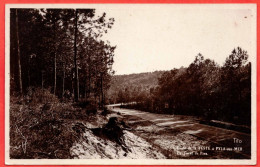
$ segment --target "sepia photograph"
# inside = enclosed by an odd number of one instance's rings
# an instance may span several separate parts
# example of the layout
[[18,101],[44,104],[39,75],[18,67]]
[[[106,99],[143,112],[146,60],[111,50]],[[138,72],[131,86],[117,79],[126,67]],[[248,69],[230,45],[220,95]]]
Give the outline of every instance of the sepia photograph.
[[256,4],[29,4],[6,4],[5,28],[6,41],[5,52],[6,85],[5,104],[5,164],[86,164],[127,164],[194,165],[198,164],[205,165],[251,165],[256,164]]

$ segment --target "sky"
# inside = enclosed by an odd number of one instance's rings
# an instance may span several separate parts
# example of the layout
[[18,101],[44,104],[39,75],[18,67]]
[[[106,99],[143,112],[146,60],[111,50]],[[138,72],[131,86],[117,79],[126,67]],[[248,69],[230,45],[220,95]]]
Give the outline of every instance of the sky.
[[105,11],[108,17],[115,17],[115,23],[112,29],[110,29],[102,39],[110,41],[111,45],[116,45],[113,68],[117,75],[122,74],[126,74],[146,72],[150,72],[158,70],[169,70],[183,66],[186,67],[194,60],[196,55],[200,52],[205,58],[209,58],[215,61],[220,65],[222,65],[233,49],[239,46],[248,52],[250,58],[255,57],[255,44],[256,40],[255,33],[255,23],[256,19],[254,6],[249,5],[167,5],[109,5],[96,8],[97,15]]

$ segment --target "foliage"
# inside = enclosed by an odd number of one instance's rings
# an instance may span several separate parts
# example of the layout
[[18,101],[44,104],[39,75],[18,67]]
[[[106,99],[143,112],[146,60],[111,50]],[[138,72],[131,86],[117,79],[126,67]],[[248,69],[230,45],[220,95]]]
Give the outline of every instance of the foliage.
[[81,109],[82,103],[80,104],[72,105],[72,103],[63,103],[47,89],[38,89],[30,88],[30,89],[24,99],[19,98],[16,96],[11,96],[10,115],[10,158],[21,159],[55,159],[65,159],[72,158],[71,155],[70,150],[73,144],[79,140],[86,127],[82,122],[90,122],[97,119],[91,112],[94,108],[92,107],[90,111],[90,104],[85,110]]
[[155,87],[158,83],[158,79],[164,71],[154,71],[156,72],[142,73],[138,74],[120,75],[116,75],[111,78],[111,85],[107,92],[107,95],[109,98],[107,103],[116,103],[129,102],[138,101],[145,98],[145,96],[149,94],[151,88]]
[[[112,69],[115,46],[111,46],[109,41],[103,41],[101,38],[103,34],[108,32],[108,29],[111,29],[114,23],[114,18],[107,18],[105,12],[101,16],[97,16],[94,9],[11,9],[10,30],[10,43],[11,47],[10,54],[10,62],[12,83],[11,86],[12,94],[19,91],[19,79],[18,64],[21,64],[21,75],[23,92],[26,94],[29,87],[33,87],[50,88],[51,92],[61,98],[69,98],[77,100],[81,99],[94,98],[103,106],[106,91],[109,87],[110,78],[113,73]],[[21,62],[17,61],[19,47],[20,52]],[[18,34],[20,43],[18,47],[17,39],[16,31]],[[18,17],[18,27],[15,23]],[[19,13],[16,18],[15,12]]]
[[[203,54],[198,54],[193,62],[186,68],[173,69],[173,70],[164,72],[158,79],[158,85],[151,88],[149,94],[144,94],[138,98],[135,98],[135,103],[123,107],[125,107],[159,113],[164,113],[190,115],[199,116],[207,120],[213,120],[215,119],[223,121],[232,122],[238,124],[250,125],[251,121],[251,64],[248,60],[247,52],[238,47],[234,49],[222,67],[217,64],[213,61],[209,59],[204,59]],[[119,103],[133,101],[127,91],[123,91],[120,89],[118,93],[119,97],[125,97],[118,101]]]
[[[110,78],[113,73],[112,69],[114,52],[116,47],[111,45],[108,41],[103,41],[100,37],[111,29],[114,22],[114,18],[107,18],[105,12],[101,16],[97,16],[94,9],[14,9],[10,9],[10,89],[11,93],[10,108],[10,158],[71,158],[70,149],[75,141],[80,137],[84,127],[77,120],[88,120],[90,115],[94,115],[97,111],[97,103],[101,108],[104,104],[106,91],[109,87]],[[79,102],[72,105],[71,100]]]

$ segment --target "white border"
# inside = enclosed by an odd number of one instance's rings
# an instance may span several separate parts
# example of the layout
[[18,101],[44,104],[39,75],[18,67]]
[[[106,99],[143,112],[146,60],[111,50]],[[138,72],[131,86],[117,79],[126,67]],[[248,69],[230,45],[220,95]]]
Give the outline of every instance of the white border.
[[[6,4],[5,11],[5,89],[6,93],[5,94],[5,164],[10,165],[79,165],[256,165],[256,132],[257,128],[256,123],[256,80],[257,46],[256,48],[257,43],[256,36],[257,38],[256,27],[257,19],[256,12],[257,4],[188,4],[122,4]],[[113,8],[120,8],[120,6],[126,6],[137,8],[148,9],[151,5],[155,8],[170,7],[180,7],[184,9],[190,9],[196,7],[202,9],[224,9],[248,9],[252,10],[253,16],[255,21],[252,22],[252,34],[251,34],[255,42],[253,43],[251,49],[253,52],[251,56],[252,69],[251,92],[251,116],[252,120],[251,129],[251,160],[242,160],[238,159],[234,160],[216,159],[177,159],[179,160],[173,159],[172,160],[166,159],[161,160],[147,159],[79,159],[29,159],[31,160],[23,159],[10,159],[9,154],[9,108],[10,92],[9,88],[10,82],[9,73],[10,75],[10,69],[9,65],[10,61],[10,41],[9,43],[10,35],[10,12],[10,8],[78,8],[96,8],[100,9]]]

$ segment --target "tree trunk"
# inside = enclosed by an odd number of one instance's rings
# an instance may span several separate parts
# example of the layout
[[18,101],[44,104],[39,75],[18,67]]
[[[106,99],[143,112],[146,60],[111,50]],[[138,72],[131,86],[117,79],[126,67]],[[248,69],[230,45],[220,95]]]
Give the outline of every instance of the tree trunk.
[[99,93],[98,98],[98,107],[101,108],[101,97]]
[[56,53],[54,53],[54,86],[53,93],[55,96],[56,92]]
[[103,86],[103,75],[101,72],[101,108],[105,107],[104,106],[104,99]]
[[[31,83],[30,71],[30,67],[29,67],[28,72],[28,87],[32,86],[31,85],[30,83]],[[30,62],[29,65],[30,66]]]
[[18,29],[19,31],[18,22],[18,13],[16,8],[16,28],[17,44],[17,53],[18,69],[18,80],[19,90],[21,95],[23,94],[22,79],[21,73],[22,74],[21,70],[21,66],[20,53],[20,45],[19,38],[19,34]]
[[90,97],[91,91],[91,76],[90,71],[90,67],[89,65],[89,69],[88,72],[89,70],[88,74],[89,72],[88,77],[88,97]]
[[[71,82],[72,92],[71,97],[73,94],[73,97],[75,95],[74,90],[74,79],[72,79]],[[72,98],[76,99],[74,97]]]
[[87,99],[87,74],[84,79],[84,98]]
[[78,74],[77,59],[77,34],[78,28],[77,26],[78,22],[77,24],[78,20],[78,11],[76,8],[75,12],[75,16],[74,31],[74,60],[75,74],[74,89],[74,98],[76,102],[78,101],[79,97],[79,89]]
[[55,96],[56,93],[56,82],[57,72],[56,57],[56,19],[54,22],[54,28],[53,26],[54,30],[54,87],[53,92]]
[[62,86],[62,99],[64,99],[64,94],[65,90],[64,92],[65,82],[65,65],[63,65],[63,73]]
[[43,75],[43,71],[41,71],[41,83],[42,91],[44,86]]
[[[88,91],[87,92],[87,97],[90,97],[91,89],[91,79],[90,68],[91,64],[90,59],[91,61],[90,56],[91,56],[89,52],[88,53],[88,69],[87,67],[88,71],[88,75],[86,79],[86,82],[87,82],[88,79],[88,83],[86,83],[86,85]],[[89,47],[88,46],[90,45],[87,45],[87,51],[89,51]]]
[[103,94],[103,105],[106,105],[106,89]]

